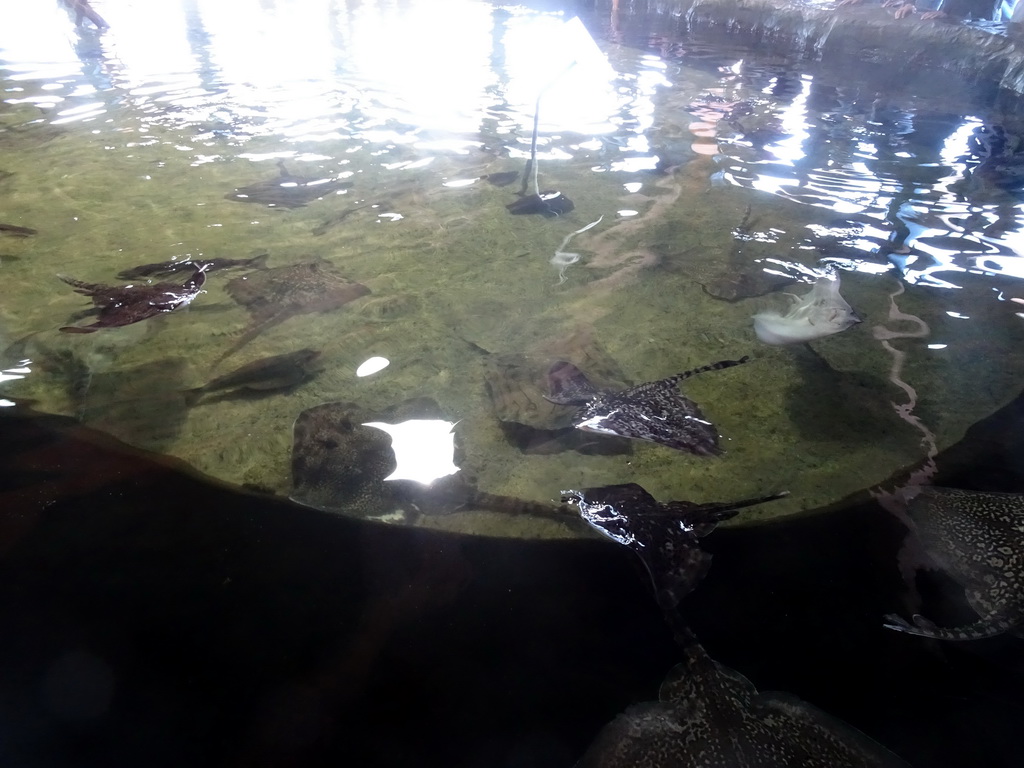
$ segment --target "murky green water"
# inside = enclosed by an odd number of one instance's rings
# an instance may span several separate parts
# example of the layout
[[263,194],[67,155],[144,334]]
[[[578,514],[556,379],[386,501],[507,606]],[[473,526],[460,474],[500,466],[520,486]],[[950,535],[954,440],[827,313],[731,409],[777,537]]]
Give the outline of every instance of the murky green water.
[[[1024,321],[1018,316],[1020,215],[1015,125],[970,98],[970,87],[917,80],[911,88],[685,40],[671,17],[584,17],[610,70],[592,66],[585,53],[570,55],[563,15],[465,1],[439,17],[429,4],[252,3],[245,9],[202,1],[141,9],[111,1],[104,9],[112,28],[101,35],[78,31],[55,9],[34,9],[39,18],[0,33],[0,222],[38,229],[33,237],[0,236],[0,332],[6,353],[0,395],[34,400],[40,410],[74,415],[135,445],[165,452],[218,479],[288,495],[293,421],[305,408],[335,400],[377,410],[412,397],[433,397],[456,425],[464,470],[482,490],[540,501],[556,499],[561,488],[637,481],[660,499],[724,500],[789,489],[790,498],[743,514],[744,522],[822,507],[920,464],[1021,391]],[[533,453],[509,442],[509,406],[495,403],[485,383],[498,355],[564,356],[586,338],[636,384],[715,361],[752,355],[752,364],[689,379],[683,388],[722,432],[725,455],[709,459],[634,440],[630,454]],[[90,304],[56,276],[115,285],[118,270],[171,259],[249,256],[267,251],[271,268],[322,259],[372,293],[332,312],[299,314],[271,327],[218,365],[252,320],[224,289],[237,272],[215,272],[190,307],[132,325],[80,336],[58,332]],[[809,346],[767,347],[753,333],[751,315],[787,303],[778,293],[726,301],[707,292],[740,273],[795,273],[839,269],[843,294],[865,322]],[[182,393],[242,363],[304,347],[321,350],[325,371],[293,391],[189,404]],[[576,204],[572,212],[553,218],[509,214],[519,186],[493,187],[485,175],[524,169],[537,94],[540,100],[539,188],[560,190]],[[279,160],[296,176],[347,178],[352,187],[295,209],[273,208],[224,198],[238,187],[275,178]],[[563,533],[555,524],[465,511],[423,522],[461,530],[530,536]],[[355,368],[374,355],[391,361],[380,373],[358,378]],[[551,261],[558,251],[580,254],[563,272]],[[1002,145],[983,142],[996,123],[1006,127]],[[601,223],[564,244],[565,237],[601,217]]]

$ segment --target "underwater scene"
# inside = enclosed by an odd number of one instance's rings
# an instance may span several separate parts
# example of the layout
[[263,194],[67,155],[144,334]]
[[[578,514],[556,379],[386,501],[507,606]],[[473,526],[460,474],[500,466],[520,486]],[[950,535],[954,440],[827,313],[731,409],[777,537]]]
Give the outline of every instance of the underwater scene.
[[[0,673],[18,691],[0,709],[20,733],[7,752],[13,766],[108,765],[337,765],[341,759],[381,766],[1017,766],[1008,739],[1024,714],[1018,634],[1024,624],[1024,497],[1016,494],[1024,370],[1024,123],[1017,101],[977,78],[745,42],[727,29],[694,31],[682,3],[504,4],[482,0],[167,2],[52,0],[0,12],[0,511],[0,615],[25,630],[0,639]],[[832,14],[830,2],[798,7]]]
[[[4,40],[2,289],[3,395],[49,413],[69,415],[138,447],[173,455],[214,478],[334,510],[498,535],[567,535],[547,519],[512,520],[474,493],[551,505],[561,488],[634,481],[659,498],[725,499],[788,490],[787,499],[742,513],[747,522],[821,508],[916,467],[1011,399],[1022,383],[1018,198],[1020,186],[1013,121],[970,104],[971,84],[849,77],[760,52],[714,48],[641,27],[613,29],[601,14],[569,24],[564,14],[469,2],[457,4],[454,26],[420,4],[333,12],[327,2],[259,10],[169,4],[159,47],[131,26],[155,24],[149,9],[115,6],[108,31],[68,36],[54,7],[35,8],[29,37],[9,27]],[[356,488],[355,469],[376,483],[390,468],[350,467],[323,453],[323,440],[390,445],[387,432],[362,425],[404,420],[453,424],[435,433],[459,478],[443,519],[413,513],[428,502],[379,498],[384,486]],[[667,397],[689,409],[659,437],[647,433],[644,394],[621,396],[640,410],[596,427],[580,408],[599,392],[620,392],[723,360],[747,363],[666,386]],[[355,431],[344,438],[315,431],[347,418]],[[418,60],[413,71],[390,57],[396,47]],[[537,114],[536,160],[526,175]],[[618,404],[593,407],[602,420]]]

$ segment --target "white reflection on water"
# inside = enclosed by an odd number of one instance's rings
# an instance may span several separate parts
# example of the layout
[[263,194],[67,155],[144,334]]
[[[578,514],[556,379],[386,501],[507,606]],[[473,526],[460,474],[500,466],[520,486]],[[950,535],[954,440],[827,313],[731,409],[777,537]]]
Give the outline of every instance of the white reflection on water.
[[[48,105],[83,95],[76,78],[87,78],[88,90],[106,94],[107,109],[120,98],[160,119],[161,106],[175,122],[223,121],[225,131],[244,136],[277,135],[299,141],[413,131],[417,142],[449,145],[475,138],[484,119],[509,120],[503,130],[531,125],[537,96],[544,89],[541,124],[543,131],[605,132],[616,128],[611,121],[624,99],[609,84],[614,74],[581,24],[568,25],[562,15],[500,9],[474,0],[449,0],[441,7],[432,2],[339,4],[333,0],[263,3],[256,0],[190,0],[143,4],[122,0],[109,0],[102,7],[110,28],[102,33],[76,29],[56,3],[20,4],[16,24],[0,10],[0,65],[20,79],[50,80],[60,93],[48,94]],[[103,113],[102,106],[71,103],[60,112],[62,121],[94,119]]]
[[454,474],[460,470],[454,462],[455,438],[453,430],[456,423],[442,420],[429,420],[415,419],[395,424],[368,422],[362,425],[382,430],[390,435],[395,456],[396,468],[385,480],[410,480],[427,485],[438,479]]
[[[679,162],[679,151],[655,123],[658,89],[673,88],[662,56],[641,53],[638,66],[616,74],[580,23],[567,23],[565,15],[469,0],[346,3],[338,0],[184,0],[145,4],[127,0],[107,0],[102,7],[109,31],[78,30],[56,2],[0,5],[0,65],[9,84],[5,100],[48,108],[49,123],[86,124],[95,132],[133,133],[128,148],[159,143],[158,125],[194,127],[208,148],[223,139],[251,152],[200,151],[189,136],[174,143],[196,166],[229,157],[331,159],[341,151],[379,157],[382,170],[412,170],[435,161],[435,156],[481,154],[500,142],[505,155],[516,160],[529,156],[529,135],[539,96],[540,136],[538,155],[543,161],[568,160],[581,152],[597,156],[592,171],[634,175]],[[968,114],[957,120],[920,112],[913,105],[856,95],[856,88],[832,86],[815,76],[739,62],[718,69],[722,79],[703,113],[681,118],[685,124],[698,116],[703,138],[734,135],[722,143],[693,145],[719,153],[720,171],[711,177],[844,215],[858,215],[865,250],[878,250],[869,240],[888,241],[897,267],[908,280],[933,279],[933,272],[978,269],[1019,277],[1016,259],[1022,251],[1018,205],[979,172],[979,158],[966,152],[971,137],[986,121]],[[329,155],[312,154],[291,145],[319,141]],[[912,249],[936,262],[925,267],[905,258]],[[420,150],[415,157],[392,151],[396,147]],[[351,144],[342,150],[325,144],[341,139]],[[969,226],[955,224],[956,217],[975,221]]]

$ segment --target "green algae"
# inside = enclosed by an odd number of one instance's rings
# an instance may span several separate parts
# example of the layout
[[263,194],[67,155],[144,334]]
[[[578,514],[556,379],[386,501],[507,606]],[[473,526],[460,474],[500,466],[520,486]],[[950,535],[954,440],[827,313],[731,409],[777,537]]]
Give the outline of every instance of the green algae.
[[[773,297],[722,303],[701,288],[737,247],[732,233],[750,204],[767,227],[797,233],[809,216],[806,206],[744,189],[711,186],[712,160],[686,151],[671,175],[608,170],[600,150],[579,150],[573,160],[541,163],[543,187],[561,189],[577,203],[572,214],[548,220],[505,213],[513,192],[481,183],[451,188],[443,182],[517,165],[507,158],[422,152],[432,163],[408,170],[386,170],[367,148],[340,141],[293,148],[298,155],[346,159],[308,161],[328,171],[352,170],[353,189],[289,212],[224,200],[225,192],[274,172],[273,162],[251,163],[232,142],[198,137],[186,127],[143,123],[130,110],[111,113],[110,123],[71,125],[6,156],[3,193],[5,220],[39,228],[36,238],[2,243],[18,259],[4,262],[0,327],[34,362],[34,372],[3,391],[35,400],[39,409],[74,416],[135,444],[169,453],[218,480],[288,495],[292,422],[301,411],[318,403],[348,399],[372,411],[411,397],[430,396],[456,421],[466,470],[486,492],[554,502],[563,488],[637,482],[659,499],[720,500],[790,490],[788,499],[743,512],[738,523],[753,523],[825,507],[886,479],[958,440],[970,425],[1007,403],[1024,383],[1024,325],[993,296],[990,278],[964,274],[954,302],[972,321],[951,319],[946,295],[919,285],[898,296],[895,278],[852,273],[843,277],[843,294],[867,321],[844,334],[797,348],[770,348],[756,342],[749,319]],[[710,460],[639,442],[630,456],[524,455],[506,443],[484,388],[481,352],[524,352],[588,327],[633,382],[653,380],[717,360],[751,354],[752,364],[689,379],[684,388],[722,432],[725,455]],[[323,374],[287,396],[230,399],[185,410],[175,407],[175,393],[202,384],[217,372],[215,362],[248,324],[248,315],[224,291],[226,276],[214,274],[189,310],[86,337],[66,337],[55,330],[87,305],[56,278],[57,273],[107,283],[121,269],[174,257],[242,257],[267,250],[272,266],[325,258],[349,278],[369,286],[373,294],[335,312],[293,318],[267,331],[230,361],[232,366],[305,346],[322,350]],[[574,536],[565,526],[467,511],[424,524],[478,534],[514,536]],[[657,126],[686,136],[678,121],[708,77],[662,98]],[[606,220],[571,243],[583,256],[560,283],[550,259],[565,236],[604,215]],[[357,378],[355,367],[370,356],[386,356],[392,364],[376,376]],[[889,319],[891,303],[930,326],[929,337],[914,336],[914,322]],[[173,411],[175,418],[147,433],[147,417]],[[273,152],[273,141],[259,138],[245,147],[248,153]],[[354,207],[378,201],[354,211],[316,236],[313,230]],[[31,122],[5,141],[33,136]],[[624,192],[625,181],[641,182],[640,192]],[[158,378],[143,387],[137,380],[147,371]],[[915,389],[913,409],[906,392],[898,380]],[[894,377],[895,353],[906,355]],[[876,339],[878,327],[895,337]]]

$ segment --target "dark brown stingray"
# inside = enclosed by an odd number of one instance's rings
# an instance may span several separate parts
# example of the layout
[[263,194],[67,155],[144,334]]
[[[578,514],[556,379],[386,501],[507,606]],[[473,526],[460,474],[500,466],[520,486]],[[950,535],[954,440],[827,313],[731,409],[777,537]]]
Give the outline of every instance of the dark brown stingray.
[[698,504],[687,501],[657,502],[642,486],[632,483],[586,489],[562,491],[562,501],[576,506],[583,520],[603,535],[629,548],[638,555],[650,576],[659,605],[665,609],[673,609],[696,585],[706,572],[712,556],[702,550],[697,539],[708,534],[722,521],[735,516],[741,508],[782,498],[787,492],[732,502]]
[[659,380],[642,384],[617,392],[599,392],[577,367],[565,361],[556,362],[549,371],[549,401],[565,405],[582,405],[572,417],[572,422],[577,429],[649,441],[699,455],[712,455],[720,453],[717,429],[704,416],[696,404],[681,394],[677,386],[680,381],[701,373],[735,366],[749,361],[748,356],[735,361],[721,361]]
[[575,768],[738,768],[745,765],[765,768],[905,768],[908,764],[854,728],[788,693],[760,692],[742,675],[714,661],[697,642],[686,647],[684,661],[673,669],[660,687],[659,700],[633,705],[602,729]]
[[369,288],[346,278],[327,262],[311,262],[267,269],[232,279],[226,286],[227,293],[251,314],[251,322],[237,342],[221,356],[222,360],[240,349],[261,333],[295,315],[324,312],[333,310],[370,293]]
[[323,510],[365,517],[396,517],[411,522],[422,514],[442,514],[467,509],[480,509],[516,514],[532,514],[563,519],[568,517],[556,507],[480,492],[459,472],[426,485],[410,480],[385,480],[397,467],[389,433],[364,424],[368,422],[400,423],[412,419],[446,419],[439,406],[430,399],[420,398],[404,402],[378,413],[370,413],[351,403],[337,402],[319,405],[302,412],[294,424],[292,458],[292,499],[301,504]]
[[184,283],[133,284],[114,286],[86,283],[64,276],[59,276],[61,280],[74,287],[76,292],[90,297],[99,313],[97,321],[87,326],[64,326],[59,330],[69,333],[90,333],[103,328],[125,326],[186,306],[198,295],[205,281],[205,273],[198,268]]
[[574,203],[559,191],[547,190],[538,194],[526,195],[506,205],[507,210],[514,215],[539,214],[547,218],[557,217],[570,212],[574,209]]

